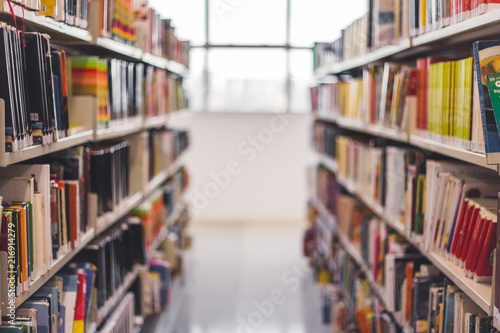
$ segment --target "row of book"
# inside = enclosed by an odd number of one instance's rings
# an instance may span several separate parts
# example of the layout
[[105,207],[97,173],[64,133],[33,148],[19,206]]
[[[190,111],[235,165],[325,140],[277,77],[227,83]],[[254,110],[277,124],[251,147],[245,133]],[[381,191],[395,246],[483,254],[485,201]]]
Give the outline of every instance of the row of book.
[[156,192],[152,194],[150,198],[134,209],[130,213],[137,221],[141,221],[144,228],[145,247],[148,252],[154,250],[155,242],[160,234],[166,231],[169,227],[166,222],[181,201],[182,194],[187,186],[187,175],[184,169],[180,169],[163,187]]
[[[186,107],[181,78],[169,74],[164,70],[140,63],[94,57],[67,57],[65,52],[51,48],[49,36],[38,33],[17,33],[17,30],[5,24],[0,24],[0,46],[4,51],[0,61],[0,70],[6,81],[0,90],[0,97],[5,101],[5,152],[15,152],[34,145],[46,145],[84,129],[86,123],[93,123],[94,109],[97,120],[97,128],[107,128],[111,126],[139,116],[150,117],[167,114]],[[90,106],[93,110],[88,110],[89,105],[76,97],[93,96],[97,99]]]
[[426,251],[434,251],[462,268],[466,276],[480,282],[490,282],[493,268],[489,258],[495,247],[496,227],[496,200],[500,185],[495,173],[487,169],[482,169],[463,163],[435,160],[420,152],[398,147],[372,147],[369,142],[350,137],[338,136],[336,156],[338,167],[337,175],[347,184],[355,187],[358,193],[363,193],[364,198],[382,208],[387,217],[400,224],[415,241],[421,244]]
[[[41,164],[18,165],[14,167],[8,167],[3,170],[0,182],[0,191],[3,197],[3,206],[0,241],[3,252],[10,253],[15,257],[16,265],[10,272],[16,285],[15,296],[28,291],[30,286],[36,279],[45,274],[51,269],[53,263],[78,245],[82,236],[90,229],[90,213],[88,209],[88,198],[90,191],[90,153],[88,149],[80,147],[59,154],[53,157],[51,164]],[[15,251],[9,252],[9,238],[11,234],[15,236]]]
[[391,63],[370,66],[364,70],[362,78],[344,78],[334,83],[320,85],[312,90],[313,109],[318,115],[350,119],[365,124],[373,124],[429,138],[436,141],[479,153],[500,151],[499,132],[494,112],[498,98],[496,83],[499,78],[495,68],[500,49],[500,41],[474,42],[474,57],[453,60],[448,58],[431,57],[417,60],[415,67]]
[[[133,332],[135,315],[145,316],[161,312],[169,304],[170,286],[170,264],[159,255],[147,262],[144,241],[143,225],[139,221],[126,218],[87,245],[75,258],[73,262],[69,264],[16,310],[12,320],[6,320],[9,316],[4,316],[4,325],[0,326],[0,332],[87,332],[90,326],[97,324],[100,332]],[[130,285],[131,292],[122,300],[115,299],[118,291],[126,281],[131,278],[135,279]],[[108,320],[102,316],[101,311],[111,301],[118,306]],[[127,303],[127,311],[121,308]]]
[[90,57],[70,57],[72,92],[72,96],[95,96],[98,109],[97,116],[97,128],[107,128],[142,115],[147,118],[168,114],[174,111],[184,108],[186,104],[184,98],[181,79],[168,75],[165,70],[141,63],[123,61],[116,59],[105,59],[94,56]]
[[455,24],[500,8],[500,2],[496,0],[466,0],[462,1],[454,0],[375,0],[370,2],[368,12],[341,31],[341,37],[330,43],[315,43],[314,52],[315,56],[314,68],[326,67],[355,57],[384,46],[397,44],[401,41],[451,25]]
[[189,55],[190,45],[188,41],[182,41],[177,38],[175,34],[175,28],[171,19],[162,19],[160,15],[153,9],[147,6],[147,1],[136,1],[138,2],[135,6],[135,25],[137,36],[137,41],[136,46],[144,51],[176,61],[183,64],[189,68]]
[[130,142],[133,147],[141,147],[141,149],[133,149],[130,156],[131,172],[134,176],[130,179],[131,193],[144,190],[150,181],[151,181],[157,176],[168,170],[172,167],[179,157],[182,154],[189,148],[189,135],[186,130],[169,128],[163,127],[164,128],[152,129],[141,132],[130,137]]
[[[361,332],[398,332],[402,328],[410,328],[414,332],[473,332],[496,331],[492,325],[492,319],[474,302],[447,279],[409,244],[366,209],[357,199],[345,194],[337,194],[335,222],[340,226],[333,236],[331,229],[324,227],[324,216],[320,216],[316,213],[310,214],[311,226],[305,237],[309,244],[307,253],[316,272],[317,279],[324,291],[324,321],[333,325],[338,332],[350,331],[355,327]],[[347,252],[337,237],[338,233],[342,234],[359,254],[355,257],[362,258],[367,270],[362,269],[357,261],[351,260],[352,253]],[[329,251],[325,253],[325,240],[331,241],[327,248]],[[329,172],[320,168],[317,173]]]
[[[35,11],[44,16],[51,17],[56,21],[86,29],[100,36],[113,39],[126,44],[135,46],[145,51],[183,64],[189,68],[189,42],[179,40],[176,35],[172,20],[162,18],[154,9],[150,7],[147,0],[134,1],[128,0],[94,0],[90,1],[78,0],[21,0],[12,2],[21,5],[26,9]],[[88,14],[92,11],[92,15]]]
[[[0,178],[0,192],[3,198],[3,207],[0,224],[0,247],[4,253],[8,253],[10,232],[22,237],[15,238],[16,246],[15,256],[17,264],[11,271],[12,277],[16,282],[16,296],[29,291],[31,284],[50,270],[53,263],[78,246],[82,238],[93,226],[96,217],[114,211],[128,199],[130,194],[145,190],[147,182],[138,187],[132,170],[146,174],[151,170],[147,167],[137,171],[132,164],[134,156],[145,151],[143,145],[123,141],[114,143],[105,143],[90,147],[82,146],[37,159],[33,164],[25,164],[10,166],[3,169]],[[165,130],[165,139],[155,157],[162,170],[167,170],[187,147],[187,132],[181,131]],[[169,215],[188,182],[187,172],[177,172],[164,191]],[[92,208],[92,197],[96,197],[96,206]]]

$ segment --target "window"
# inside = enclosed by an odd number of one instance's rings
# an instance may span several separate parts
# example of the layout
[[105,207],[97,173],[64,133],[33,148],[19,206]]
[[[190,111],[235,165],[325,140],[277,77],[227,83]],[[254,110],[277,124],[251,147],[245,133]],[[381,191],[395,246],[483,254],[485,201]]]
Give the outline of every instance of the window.
[[[324,0],[190,0],[178,1],[150,0],[151,5],[161,12],[164,17],[172,18],[180,38],[189,39],[195,47],[191,50],[190,73],[185,82],[191,109],[195,111],[224,112],[288,112],[301,113],[308,112],[310,108],[309,88],[313,74],[313,64],[312,47],[315,41],[332,41],[340,36],[340,30],[359,16],[360,8],[368,8],[368,0],[351,0],[347,2]],[[290,29],[287,35],[288,25]]]

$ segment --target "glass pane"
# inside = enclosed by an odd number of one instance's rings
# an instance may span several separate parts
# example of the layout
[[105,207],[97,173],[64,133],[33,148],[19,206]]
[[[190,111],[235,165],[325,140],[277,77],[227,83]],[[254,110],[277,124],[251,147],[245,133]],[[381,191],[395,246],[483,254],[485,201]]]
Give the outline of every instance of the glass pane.
[[210,33],[209,39],[211,44],[286,44],[286,0],[275,0],[271,1],[265,0],[210,0],[210,21],[209,25]]
[[195,48],[190,50],[190,65],[188,77],[185,79],[184,84],[188,98],[189,102],[189,109],[192,111],[204,111],[205,109],[204,92],[205,94],[204,74],[204,70],[205,56],[206,52],[204,48]]
[[309,88],[312,84],[313,68],[313,54],[311,50],[290,50],[290,63],[291,85],[291,92],[290,111],[294,113],[310,113],[310,99]]
[[176,33],[179,39],[184,40],[189,40],[192,45],[203,45],[206,43],[205,36],[205,0],[188,0],[176,1],[154,0],[148,0],[151,7],[156,9],[163,18],[169,18],[173,20],[173,23],[176,28]]
[[339,37],[341,31],[356,19],[362,17],[368,10],[368,0],[355,0],[343,1],[321,0],[291,0],[291,29],[290,44],[294,46],[313,46],[314,41],[323,41],[330,42]]
[[283,112],[286,108],[286,93],[285,89],[286,67],[286,50],[277,49],[211,49],[209,53],[209,101],[208,110],[216,112]]

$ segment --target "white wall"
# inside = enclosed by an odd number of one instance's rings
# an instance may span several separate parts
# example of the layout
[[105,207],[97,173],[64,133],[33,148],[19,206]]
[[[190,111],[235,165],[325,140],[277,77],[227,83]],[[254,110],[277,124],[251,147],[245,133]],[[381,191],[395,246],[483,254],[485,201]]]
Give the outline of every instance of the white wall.
[[[198,211],[197,220],[246,222],[256,220],[267,222],[291,222],[305,219],[307,197],[306,166],[315,160],[310,145],[310,116],[302,115],[248,114],[204,113],[195,113],[191,116],[173,120],[172,126],[189,128],[191,136],[191,147],[185,159],[191,178],[190,188],[186,196],[192,204],[193,211]],[[222,173],[226,176],[221,176],[218,186],[209,173]],[[251,137],[257,138],[257,145],[251,146]],[[225,170],[228,164],[233,177]]]

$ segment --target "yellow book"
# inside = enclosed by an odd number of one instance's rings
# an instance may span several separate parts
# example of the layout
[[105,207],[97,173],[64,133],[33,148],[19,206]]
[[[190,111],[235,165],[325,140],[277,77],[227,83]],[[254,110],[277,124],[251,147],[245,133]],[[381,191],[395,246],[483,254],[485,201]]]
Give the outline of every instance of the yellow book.
[[442,120],[441,125],[441,133],[446,143],[447,138],[449,134],[449,123],[450,114],[449,110],[450,102],[450,95],[451,65],[451,61],[447,61],[442,63],[443,69],[442,74],[442,95],[441,93],[442,106],[441,113],[442,111],[441,120]]
[[46,10],[38,12],[40,14],[44,16],[53,17],[54,17],[54,11],[56,7],[56,0],[41,0],[42,9],[43,7]]
[[453,144],[454,130],[454,123],[455,119],[454,115],[455,95],[456,65],[456,61],[451,61],[450,77],[450,81],[449,114],[449,129],[448,134],[449,140],[448,138],[450,144]]
[[464,97],[464,135],[465,149],[470,149],[471,129],[471,116],[472,108],[471,110],[472,86],[472,57],[465,59],[465,77],[464,84],[465,82]]
[[391,127],[394,128],[396,124],[396,119],[399,102],[401,85],[402,85],[402,74],[403,73],[399,72],[395,74],[394,80],[393,91],[391,105],[390,119]]
[[444,82],[445,70],[444,66],[445,62],[439,62],[437,68],[438,66],[437,75],[437,101],[436,99],[437,107],[436,120],[437,126],[436,130],[438,135],[438,140],[441,141],[443,134],[443,126],[444,96]]
[[463,104],[464,98],[463,100],[464,88],[464,78],[465,60],[458,60],[458,64],[456,84],[457,88],[456,89],[456,118],[457,120],[455,125],[456,129],[455,133],[457,140],[457,146],[462,148],[463,134]]
[[426,19],[427,15],[426,8],[426,1],[420,1],[420,15],[419,13],[420,21],[420,33],[424,33],[426,30]]

